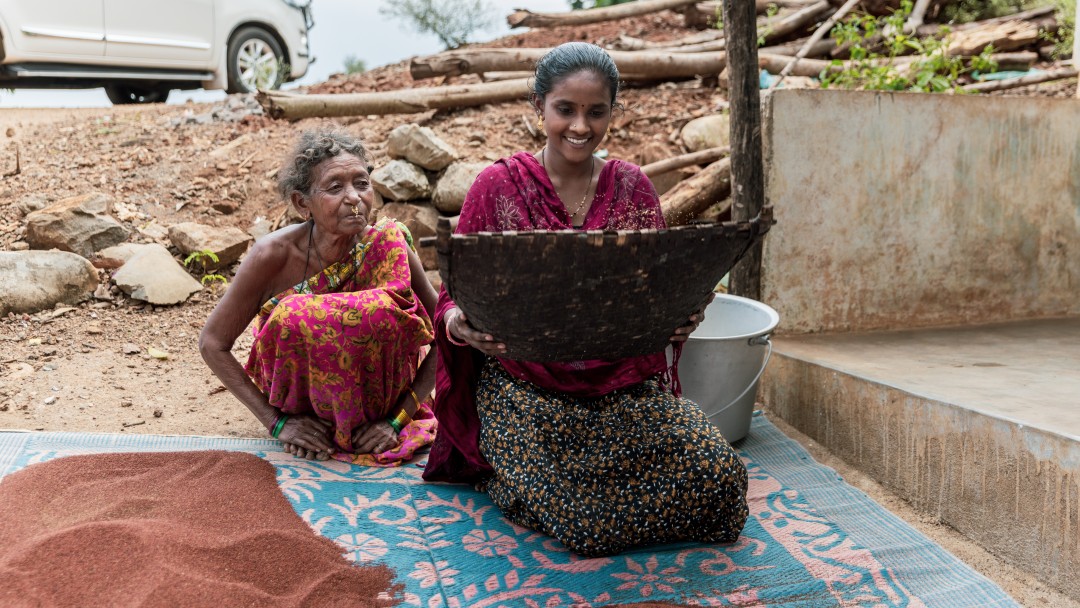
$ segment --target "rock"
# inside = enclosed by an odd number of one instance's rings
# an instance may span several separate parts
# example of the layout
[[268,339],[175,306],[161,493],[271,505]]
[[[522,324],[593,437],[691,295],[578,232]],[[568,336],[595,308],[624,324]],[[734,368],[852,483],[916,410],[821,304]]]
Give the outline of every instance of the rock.
[[692,120],[685,125],[680,133],[683,144],[690,152],[694,152],[710,148],[725,146],[729,145],[730,130],[728,114],[714,114]]
[[153,246],[148,244],[125,243],[99,250],[91,261],[96,268],[113,269],[121,267],[125,263],[144,249]]
[[152,221],[147,224],[137,228],[138,232],[151,240],[159,242],[166,242],[168,235],[168,228],[154,221]]
[[210,251],[218,257],[217,263],[212,263],[211,259],[204,260],[207,268],[225,267],[237,261],[246,251],[253,240],[251,236],[234,227],[213,227],[191,222],[186,222],[169,227],[169,240],[186,256],[192,253]]
[[50,198],[44,194],[36,193],[23,195],[15,204],[16,208],[20,214],[24,216],[47,207],[52,202]]
[[256,241],[270,233],[273,225],[270,221],[262,217],[257,217],[246,233],[252,237]]
[[54,251],[26,251],[22,252],[0,252],[0,309],[0,315],[6,315],[10,312],[21,313],[32,313],[53,308],[58,304],[75,304],[88,298],[98,285],[97,272],[89,261],[73,253]]
[[215,149],[208,154],[208,157],[216,161],[224,160],[232,156],[235,150],[253,140],[253,135],[248,132],[237,137],[231,141]]
[[480,172],[487,167],[490,163],[479,163],[457,162],[448,167],[436,185],[432,200],[436,208],[444,214],[453,215],[459,214],[467,193],[472,184]]
[[428,170],[439,171],[446,167],[457,158],[457,152],[440,138],[429,128],[419,126],[415,124],[406,124],[394,128],[389,135],[387,145],[387,153],[391,158],[400,159],[405,159]]
[[401,160],[394,160],[374,170],[371,175],[372,181],[377,191],[389,200],[404,201],[415,200],[428,198],[431,193],[431,187],[426,175],[420,168],[409,162]]
[[141,348],[139,346],[132,343],[125,343],[122,347],[122,351],[124,355],[138,354],[141,352]]
[[224,215],[230,215],[236,212],[239,208],[239,203],[228,199],[223,199],[213,202],[211,205],[212,208]]
[[438,257],[436,248],[433,244],[429,246],[417,246],[416,250],[424,268],[426,271],[437,270],[438,268]]
[[201,289],[201,284],[189,275],[162,245],[153,244],[148,246],[123,265],[113,276],[113,280],[120,289],[135,299],[157,305],[168,305],[181,303],[194,293]]
[[404,203],[388,203],[380,210],[379,218],[389,217],[402,222],[409,230],[415,240],[436,235],[436,228],[439,215],[435,208],[426,204]]
[[[669,145],[654,141],[646,144],[640,152],[640,165],[642,166],[677,156],[677,154]],[[650,180],[658,194],[662,195],[683,180],[691,176],[694,172],[682,169],[653,176]]]
[[79,254],[84,257],[89,257],[96,251],[126,241],[129,231],[108,215],[111,209],[111,200],[103,193],[91,193],[62,200],[41,210],[30,213],[27,217],[26,240],[33,249],[50,249],[54,248]]
[[24,241],[14,241],[10,246],[10,251],[26,251],[30,249],[29,244]]

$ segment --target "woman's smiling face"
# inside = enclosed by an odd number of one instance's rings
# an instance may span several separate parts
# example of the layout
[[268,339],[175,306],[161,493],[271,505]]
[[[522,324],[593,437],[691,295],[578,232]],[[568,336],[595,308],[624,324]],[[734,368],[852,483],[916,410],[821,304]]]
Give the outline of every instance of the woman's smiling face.
[[583,162],[591,156],[606,134],[612,115],[612,94],[609,84],[596,72],[587,69],[575,72],[556,82],[541,103],[537,101],[537,107],[544,119],[548,151],[562,156],[569,162]]

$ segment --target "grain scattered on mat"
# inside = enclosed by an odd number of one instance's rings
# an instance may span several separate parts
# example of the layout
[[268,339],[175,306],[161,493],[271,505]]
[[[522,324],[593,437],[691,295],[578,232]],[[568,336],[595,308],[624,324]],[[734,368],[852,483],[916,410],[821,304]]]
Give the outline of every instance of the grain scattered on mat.
[[394,572],[383,566],[356,567],[342,557],[340,547],[316,534],[296,514],[278,488],[272,465],[250,454],[222,452],[184,452],[180,453],[105,454],[67,457],[33,465],[2,479],[0,491],[0,606],[330,606],[382,607],[398,604],[402,586],[393,584]]

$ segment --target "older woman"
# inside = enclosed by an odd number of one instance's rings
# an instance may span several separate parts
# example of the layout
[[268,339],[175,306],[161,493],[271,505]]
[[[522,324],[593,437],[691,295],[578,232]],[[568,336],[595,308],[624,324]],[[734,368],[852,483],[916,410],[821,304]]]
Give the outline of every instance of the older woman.
[[[433,339],[431,319],[437,298],[411,245],[407,229],[391,221],[368,224],[373,197],[367,152],[359,141],[339,131],[304,132],[279,176],[279,191],[307,221],[278,230],[257,242],[247,255],[222,300],[212,312],[199,338],[203,359],[222,382],[293,455],[309,459],[334,458],[367,465],[395,465],[409,459],[417,449],[434,441],[435,423],[427,398],[434,388],[434,356],[420,361],[421,349]],[[231,353],[234,342],[254,318],[255,340],[245,367]]]

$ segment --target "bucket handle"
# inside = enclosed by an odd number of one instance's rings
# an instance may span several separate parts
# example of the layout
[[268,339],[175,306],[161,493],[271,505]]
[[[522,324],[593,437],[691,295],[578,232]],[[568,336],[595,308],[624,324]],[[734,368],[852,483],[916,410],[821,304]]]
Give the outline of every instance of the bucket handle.
[[706,418],[711,418],[724,412],[736,403],[750,390],[754,387],[764,372],[769,361],[773,350],[773,345],[768,335],[751,338],[747,341],[750,346],[761,345],[767,345],[767,353],[761,368],[745,389],[736,397],[723,407],[711,413],[705,414]]

